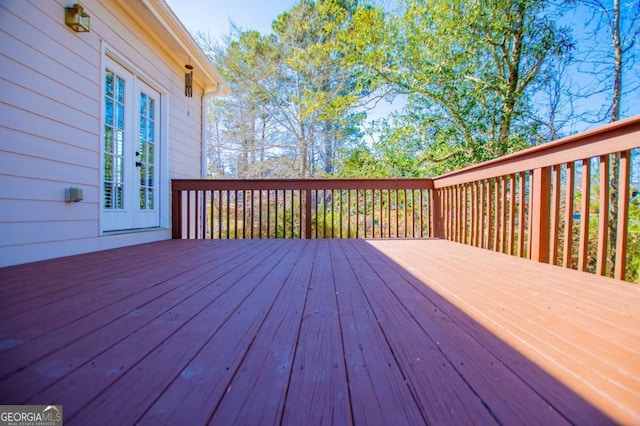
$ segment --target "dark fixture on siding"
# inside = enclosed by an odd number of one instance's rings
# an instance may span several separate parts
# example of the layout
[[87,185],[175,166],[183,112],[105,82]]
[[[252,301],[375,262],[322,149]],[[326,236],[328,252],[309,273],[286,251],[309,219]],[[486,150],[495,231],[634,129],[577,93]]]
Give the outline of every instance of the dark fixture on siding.
[[185,96],[190,97],[194,96],[193,95],[193,66],[189,64],[185,64],[185,68],[189,71],[185,73]]
[[85,12],[80,4],[77,3],[70,7],[65,7],[65,24],[71,28],[76,32],[90,32],[90,16]]

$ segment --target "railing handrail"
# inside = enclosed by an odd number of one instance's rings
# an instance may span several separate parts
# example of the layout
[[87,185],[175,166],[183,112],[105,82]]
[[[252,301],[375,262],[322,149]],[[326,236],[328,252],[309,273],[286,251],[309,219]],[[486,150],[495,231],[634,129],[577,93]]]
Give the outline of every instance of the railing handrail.
[[195,179],[172,179],[172,190],[240,190],[324,190],[340,190],[403,189],[433,189],[433,178],[366,178],[362,179],[354,178],[342,178],[338,179],[328,178],[295,178],[273,179],[223,179],[216,178],[207,180]]
[[[547,167],[562,163],[605,155],[637,148],[640,144],[640,115],[638,115],[564,138],[471,166],[433,178],[434,189],[486,179],[488,179],[532,169]],[[598,143],[604,140],[608,141],[605,143]]]

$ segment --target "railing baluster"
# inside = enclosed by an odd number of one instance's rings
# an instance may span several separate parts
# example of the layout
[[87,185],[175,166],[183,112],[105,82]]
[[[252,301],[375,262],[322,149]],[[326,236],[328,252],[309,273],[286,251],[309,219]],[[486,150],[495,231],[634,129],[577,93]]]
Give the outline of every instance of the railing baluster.
[[192,238],[191,229],[192,224],[191,213],[191,197],[192,191],[187,191],[187,220],[186,231],[186,235],[188,239]]
[[447,228],[447,239],[451,240],[455,240],[455,212],[456,208],[455,203],[455,187],[451,187],[446,190],[445,210],[448,212],[446,217],[447,223],[446,230]]
[[[242,228],[242,239],[246,239],[246,216],[247,218],[246,211],[247,201],[246,196],[246,192],[247,191],[244,190],[240,191],[240,193],[242,202],[241,209],[242,210],[240,224],[241,222]],[[240,201],[240,199],[238,199],[238,204]]]
[[255,189],[251,189],[250,193],[251,201],[251,211],[250,209],[251,215],[250,221],[251,223],[251,227],[250,238],[253,239],[255,238],[256,216],[256,204]]
[[462,183],[459,187],[458,204],[459,204],[458,215],[458,241],[463,244],[466,244],[466,223],[467,219],[466,204],[466,185]]
[[493,182],[494,192],[493,196],[494,200],[493,200],[495,212],[494,218],[493,237],[493,251],[500,251],[499,243],[500,244],[499,238],[502,227],[502,215],[500,203],[500,184],[499,182],[500,178],[496,177]]
[[266,218],[267,226],[266,232],[267,234],[267,239],[271,239],[271,191],[273,190],[267,190]]
[[477,187],[476,182],[472,182],[469,189],[470,193],[469,194],[470,199],[469,200],[470,217],[469,219],[470,223],[469,238],[469,244],[473,246],[477,246],[476,242],[477,228],[477,217],[478,213],[477,208]]
[[223,205],[222,190],[218,190],[217,192],[218,198],[218,225],[217,223],[218,231],[218,239],[222,239],[222,228],[223,220],[222,215],[223,209]]
[[200,239],[200,208],[199,204],[200,198],[200,191],[194,191],[194,199],[195,197],[194,204],[195,202],[194,209],[194,218],[195,222],[194,233],[195,239]]
[[573,225],[574,203],[574,195],[575,177],[574,172],[575,162],[570,162],[566,164],[566,177],[565,200],[564,234],[563,249],[563,267],[568,268],[572,267],[572,255]]
[[348,238],[352,238],[352,233],[353,231],[355,236],[355,232],[352,229],[352,221],[354,217],[353,204],[352,190],[348,189],[346,193],[347,195],[347,232]]
[[460,204],[459,213],[459,242],[465,244],[466,244],[467,228],[466,230],[467,222],[467,204],[466,191],[467,189],[466,184],[461,184],[459,187],[460,196],[459,194],[459,206]]
[[599,211],[598,236],[596,274],[606,276],[607,262],[607,254],[609,222],[609,155],[602,155],[600,158],[600,190]]
[[356,201],[355,199],[356,207],[356,220],[355,224],[356,228],[355,230],[356,238],[359,238],[360,236],[359,232],[360,228],[360,218],[359,214],[360,208],[360,194],[358,189],[356,190],[355,191],[355,195]]
[[533,181],[534,177],[533,173],[529,170],[529,201],[528,216],[527,249],[527,258],[531,260],[532,238],[532,230],[533,224],[532,219],[533,193],[532,188],[533,190]]
[[390,189],[386,189],[385,191],[386,195],[386,206],[387,204],[386,213],[386,220],[385,222],[387,226],[387,238],[391,238],[391,206]]
[[339,236],[338,238],[344,238],[343,231],[343,211],[344,205],[343,200],[344,190],[340,190],[338,191],[339,195]]
[[233,191],[234,209],[234,222],[233,220],[234,226],[234,231],[233,233],[234,239],[238,239],[238,232],[237,234],[238,228],[238,190]]
[[453,241],[458,241],[458,227],[460,208],[458,200],[459,190],[458,186],[453,186],[450,199],[451,203],[451,237]]
[[494,221],[492,221],[493,215],[493,186],[492,179],[487,181],[487,234],[486,249],[493,250],[492,243],[493,230],[495,226]]
[[417,193],[416,197],[416,203],[418,208],[417,215],[415,218],[417,221],[416,226],[418,230],[416,238],[420,238],[420,239],[424,238],[425,231],[424,228],[424,216],[425,212],[424,205],[424,194],[422,189],[419,189]]
[[395,206],[394,204],[395,212],[395,238],[399,238],[400,223],[399,214],[400,207],[399,190],[395,188],[394,192],[395,198]]
[[479,197],[478,201],[479,211],[479,217],[478,242],[478,246],[482,248],[486,248],[484,236],[486,231],[485,230],[485,220],[486,216],[485,203],[484,201],[486,196],[485,189],[485,181],[481,180],[479,183]]
[[423,225],[424,227],[423,218],[424,213],[423,196],[423,190],[418,190],[418,207],[419,205],[418,214],[418,223],[417,225],[419,230],[418,234],[418,238],[422,239],[424,236],[424,232]]
[[583,271],[587,270],[589,230],[589,219],[590,197],[590,159],[584,159],[582,162],[582,185],[580,223],[580,234],[578,260],[578,270]]
[[560,223],[560,175],[561,169],[559,164],[552,167],[552,187],[553,185],[551,201],[551,223],[550,230],[551,228],[550,247],[550,256],[549,263],[553,265],[557,265],[558,251],[558,239]]
[[[614,277],[621,280],[625,278],[626,270],[626,263],[628,231],[629,192],[631,163],[631,151],[627,150],[620,153],[619,164],[618,208],[615,265]],[[640,273],[638,278],[640,281]]]
[[199,191],[199,199],[201,206],[199,213],[201,224],[199,228],[199,231],[201,239],[205,239],[206,229],[207,225],[206,214],[206,191],[202,190],[203,191]]
[[225,210],[226,216],[226,224],[225,233],[226,239],[230,239],[230,209],[231,211],[230,204],[230,190],[225,190],[226,196],[226,206]]
[[363,207],[362,212],[362,229],[363,233],[360,235],[363,235],[363,238],[366,238],[367,213],[366,198],[366,190],[360,190],[362,195],[360,196],[359,197],[359,202],[361,202]]
[[302,189],[298,189],[300,190],[297,190],[298,196],[298,202],[299,200],[298,208],[299,212],[298,216],[299,220],[299,239],[303,239],[304,238],[303,231],[303,208],[302,193],[303,193]]
[[305,192],[305,236],[308,240],[312,238],[312,189],[306,189]]
[[525,201],[526,191],[525,172],[519,172],[519,197],[518,205],[519,203],[518,212],[518,257],[525,257],[524,247],[525,235],[524,237],[525,221],[526,208]]
[[509,178],[509,216],[508,251],[508,255],[514,255],[515,245],[514,247],[515,229],[515,175],[510,173]]
[[215,191],[210,189],[209,194],[210,205],[209,214],[209,231],[208,235],[209,239],[214,239],[215,237]]
[[507,249],[506,239],[507,233],[507,219],[508,215],[507,208],[507,181],[506,176],[500,177],[500,210],[502,213],[500,217],[500,253],[505,253]]
[[283,231],[282,238],[286,238],[286,230],[287,220],[286,213],[287,195],[286,190],[282,190],[283,195],[283,199],[282,203],[283,207],[283,212],[282,221]]
[[383,225],[382,227],[383,221],[383,190],[379,188],[378,192],[379,202],[379,210],[378,215],[379,213],[378,232],[379,238],[383,238]]
[[291,239],[295,238],[295,196],[294,190],[290,190],[291,196]]

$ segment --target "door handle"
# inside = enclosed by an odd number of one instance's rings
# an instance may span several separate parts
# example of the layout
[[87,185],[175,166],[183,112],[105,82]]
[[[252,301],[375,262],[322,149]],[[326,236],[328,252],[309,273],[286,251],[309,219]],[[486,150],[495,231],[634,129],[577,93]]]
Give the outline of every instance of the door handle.
[[135,164],[136,167],[140,167],[142,166],[142,162],[138,161],[136,161]]

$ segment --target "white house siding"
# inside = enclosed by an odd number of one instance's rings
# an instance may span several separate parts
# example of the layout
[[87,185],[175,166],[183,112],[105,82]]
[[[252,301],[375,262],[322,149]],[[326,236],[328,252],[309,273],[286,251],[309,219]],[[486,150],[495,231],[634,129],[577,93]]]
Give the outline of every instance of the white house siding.
[[[100,237],[101,113],[101,90],[104,46],[111,49],[159,87],[168,100],[168,178],[201,177],[201,99],[203,88],[196,85],[193,98],[184,97],[184,68],[173,60],[112,0],[86,0],[81,2],[91,17],[91,32],[75,33],[64,24],[64,8],[76,1],[50,0],[1,0],[0,5],[0,266],[8,265],[169,238],[169,230]],[[66,204],[63,191],[71,185],[84,190],[84,201]],[[168,209],[165,205],[162,226],[169,226]],[[168,180],[161,182],[162,189],[168,193]]]

